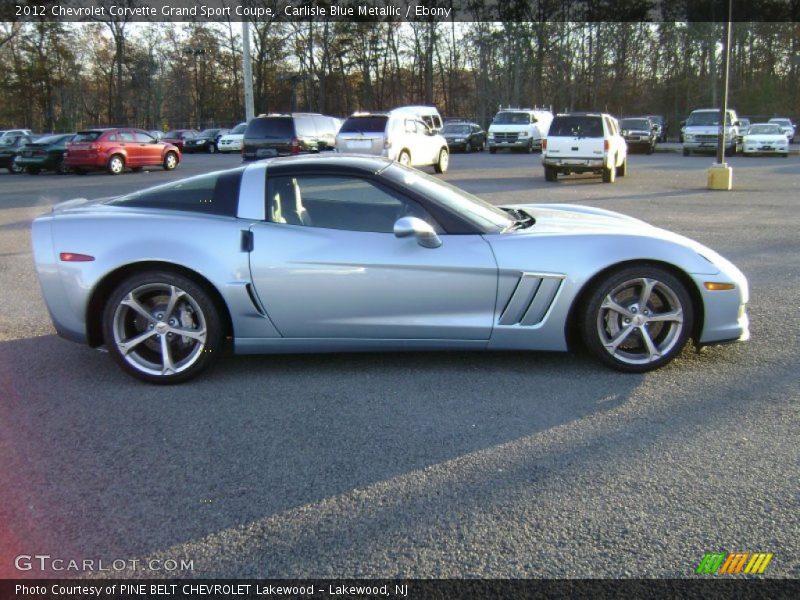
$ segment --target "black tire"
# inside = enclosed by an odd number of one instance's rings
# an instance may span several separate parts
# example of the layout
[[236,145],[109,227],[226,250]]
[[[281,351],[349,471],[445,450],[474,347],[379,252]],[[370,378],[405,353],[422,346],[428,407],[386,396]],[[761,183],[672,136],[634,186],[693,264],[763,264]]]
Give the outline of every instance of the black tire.
[[448,168],[449,164],[449,151],[445,148],[441,148],[438,157],[437,161],[434,165],[434,169],[436,173],[441,174],[446,172]]
[[610,168],[603,167],[602,172],[602,181],[605,183],[614,183],[616,178],[616,167],[612,165]]
[[651,155],[653,154],[655,149],[655,145],[653,144],[649,144],[646,151],[647,155]]
[[[666,364],[681,352],[692,332],[694,320],[694,310],[689,292],[683,282],[671,272],[660,266],[643,264],[624,268],[610,274],[599,281],[580,312],[580,330],[584,344],[593,355],[609,366],[620,371],[638,373],[653,370]],[[643,303],[642,295],[646,285],[651,286],[648,298]],[[649,320],[660,315],[661,319]],[[672,315],[674,319],[663,319]],[[651,341],[648,345],[645,336]]]
[[399,153],[397,161],[402,165],[410,167],[411,165],[411,156],[407,150],[404,150]]
[[11,160],[7,168],[10,173],[15,174],[19,174],[23,172],[24,171],[23,167],[22,167],[17,164],[15,159],[11,159]]
[[553,182],[557,181],[557,177],[558,173],[554,167],[549,166],[545,166],[544,169],[545,180],[549,182]]
[[208,153],[213,154],[217,152],[217,148],[215,143],[212,142],[207,145],[207,149]]
[[123,157],[119,154],[115,154],[110,157],[107,163],[107,171],[112,175],[118,175],[124,172],[125,166],[125,162]]
[[465,145],[464,152],[467,153],[471,153],[472,151],[472,147],[470,142],[468,140]]
[[530,139],[526,148],[527,149],[525,149],[528,154],[530,154],[534,153],[533,139]]
[[170,151],[166,153],[162,166],[163,166],[164,170],[169,171],[173,170],[177,167],[178,163],[178,158],[175,152]]
[[626,156],[621,165],[617,167],[617,171],[616,173],[618,177],[625,177],[627,174],[627,156]]
[[[221,319],[216,305],[205,289],[190,278],[168,271],[158,270],[133,275],[119,284],[109,297],[104,307],[102,327],[106,346],[114,361],[126,372],[143,381],[159,384],[172,384],[187,381],[212,365],[221,353],[224,338]],[[181,335],[173,331],[182,331],[193,335]],[[133,301],[140,308],[133,308]],[[170,314],[165,313],[173,305]]]
[[683,148],[682,153],[684,157],[686,157],[690,156],[690,150],[686,148]]
[[64,164],[63,159],[56,164],[55,171],[59,174],[66,174],[70,172],[70,168],[65,165]]

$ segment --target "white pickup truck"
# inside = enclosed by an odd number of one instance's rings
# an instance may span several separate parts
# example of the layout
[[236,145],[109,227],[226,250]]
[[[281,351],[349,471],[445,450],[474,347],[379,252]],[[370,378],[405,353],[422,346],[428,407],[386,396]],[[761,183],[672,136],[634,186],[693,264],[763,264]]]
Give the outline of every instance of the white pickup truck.
[[[693,152],[717,152],[720,129],[720,109],[711,108],[709,109],[699,109],[692,111],[686,121],[683,131],[683,155],[688,156]],[[724,128],[724,141],[727,154],[732,155],[738,150],[738,143],[740,122],[734,110],[727,110],[726,120]]]
[[607,183],[615,182],[616,176],[625,176],[627,171],[627,146],[615,118],[606,113],[572,113],[557,115],[550,126],[548,134],[543,143],[542,156],[546,181],[556,181],[559,174],[582,173],[589,172],[602,175],[603,181]]

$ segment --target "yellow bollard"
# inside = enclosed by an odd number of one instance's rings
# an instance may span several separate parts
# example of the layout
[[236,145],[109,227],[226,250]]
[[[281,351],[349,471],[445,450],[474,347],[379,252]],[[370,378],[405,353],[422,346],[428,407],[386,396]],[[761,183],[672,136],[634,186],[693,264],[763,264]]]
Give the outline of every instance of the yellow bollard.
[[707,188],[711,190],[723,190],[728,191],[732,189],[732,168],[727,165],[727,163],[714,163],[708,170]]

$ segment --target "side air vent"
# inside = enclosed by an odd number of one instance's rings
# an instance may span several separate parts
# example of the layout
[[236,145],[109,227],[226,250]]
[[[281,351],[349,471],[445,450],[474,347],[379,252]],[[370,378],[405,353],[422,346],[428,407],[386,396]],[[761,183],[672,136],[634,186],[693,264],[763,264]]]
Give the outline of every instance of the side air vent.
[[533,326],[541,322],[552,304],[563,280],[563,275],[554,274],[522,273],[517,285],[499,319],[498,325],[512,325]]

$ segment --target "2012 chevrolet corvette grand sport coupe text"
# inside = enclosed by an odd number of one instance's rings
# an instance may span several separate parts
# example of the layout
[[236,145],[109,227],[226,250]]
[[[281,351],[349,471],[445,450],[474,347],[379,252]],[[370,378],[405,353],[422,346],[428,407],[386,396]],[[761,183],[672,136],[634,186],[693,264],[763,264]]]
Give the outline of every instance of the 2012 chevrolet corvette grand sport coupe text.
[[66,201],[32,223],[33,250],[43,293],[57,331],[68,339],[106,348],[126,372],[151,383],[183,382],[209,367],[229,341],[236,353],[275,353],[423,349],[564,350],[579,342],[606,364],[623,371],[640,372],[658,367],[673,359],[691,337],[698,346],[747,339],[748,284],[742,273],[720,255],[696,242],[623,215],[585,206],[536,204],[495,207],[440,180],[386,159],[340,155],[276,159],[186,179],[113,199]]

